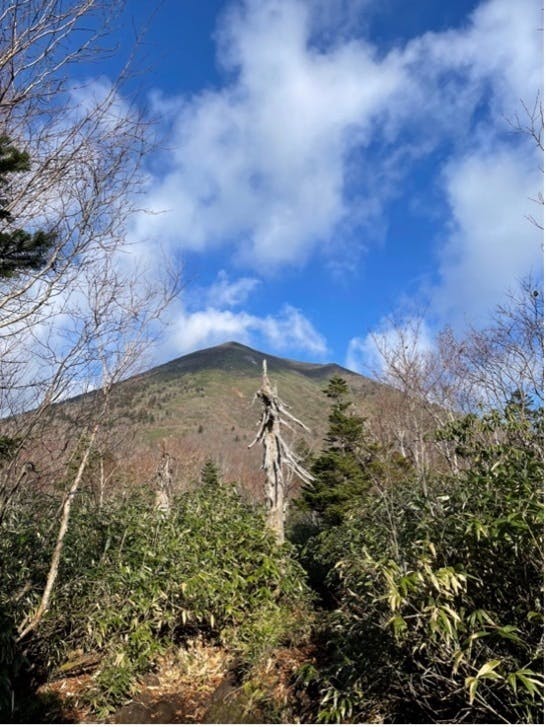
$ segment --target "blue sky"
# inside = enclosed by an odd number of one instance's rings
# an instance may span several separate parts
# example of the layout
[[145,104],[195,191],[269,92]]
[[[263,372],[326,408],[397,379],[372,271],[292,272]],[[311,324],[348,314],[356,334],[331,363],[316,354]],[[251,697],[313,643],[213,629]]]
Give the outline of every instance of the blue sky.
[[[148,182],[143,204],[150,212],[135,218],[130,233],[136,255],[151,277],[155,274],[159,248],[182,264],[185,289],[168,313],[169,325],[155,358],[161,361],[228,340],[237,340],[279,355],[311,361],[336,361],[362,372],[370,368],[370,339],[405,318],[422,317],[425,338],[448,323],[457,329],[469,322],[481,325],[509,288],[529,273],[541,274],[543,236],[525,217],[542,213],[535,201],[542,184],[538,149],[524,136],[513,133],[508,120],[522,114],[522,101],[532,109],[542,83],[542,16],[540,0],[237,0],[164,0],[149,21],[149,30],[136,56],[138,101],[145,113],[156,119],[164,148],[147,161]],[[129,0],[119,37],[120,55],[99,70],[110,75],[150,13],[148,0]]]

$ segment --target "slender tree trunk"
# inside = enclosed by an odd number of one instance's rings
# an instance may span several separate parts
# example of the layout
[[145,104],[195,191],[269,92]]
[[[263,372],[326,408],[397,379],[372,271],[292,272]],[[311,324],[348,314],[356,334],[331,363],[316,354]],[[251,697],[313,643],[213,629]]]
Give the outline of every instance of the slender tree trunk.
[[99,502],[98,504],[99,510],[102,510],[104,502],[105,481],[104,464],[104,459],[101,455],[100,462],[100,471],[99,494]]
[[171,458],[169,454],[163,446],[161,459],[156,478],[156,509],[166,515],[170,512],[171,505],[172,487],[173,475]]
[[51,561],[46,583],[39,607],[34,615],[26,626],[24,620],[19,629],[18,642],[34,630],[41,620],[44,614],[49,608],[52,592],[57,579],[61,555],[68,526],[73,502],[80,485],[99,428],[98,422],[93,429],[84,452],[77,472],[64,502],[59,530]]

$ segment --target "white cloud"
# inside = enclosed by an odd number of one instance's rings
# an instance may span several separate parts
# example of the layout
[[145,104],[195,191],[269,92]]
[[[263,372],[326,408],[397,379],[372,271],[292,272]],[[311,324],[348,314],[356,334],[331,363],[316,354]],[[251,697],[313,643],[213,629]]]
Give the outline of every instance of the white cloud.
[[234,311],[211,307],[195,311],[180,310],[173,316],[168,339],[165,343],[163,353],[165,357],[178,356],[196,349],[219,344],[229,340],[235,340],[251,345],[267,345],[280,352],[301,351],[321,358],[327,351],[327,346],[324,338],[301,312],[292,306],[286,305],[277,314],[260,317],[244,311]]
[[375,372],[380,370],[380,361],[378,357],[377,350],[370,335],[363,337],[353,337],[350,341],[347,350],[345,362],[345,367],[353,371],[364,374],[373,376]]
[[[207,252],[216,247],[228,247],[237,263],[258,271],[261,278],[282,267],[303,264],[314,255],[327,253],[344,275],[346,260],[357,266],[369,235],[353,235],[372,223],[378,237],[386,224],[381,218],[385,199],[405,192],[412,163],[441,145],[444,161],[437,179],[447,205],[446,233],[435,254],[437,284],[426,292],[436,317],[453,322],[482,315],[494,305],[510,285],[539,261],[535,230],[524,218],[535,211],[530,200],[539,189],[537,156],[516,140],[506,141],[507,118],[518,110],[520,99],[531,105],[542,82],[540,6],[537,0],[491,0],[482,3],[459,29],[424,35],[383,54],[373,43],[351,38],[342,21],[355,7],[361,21],[367,1],[246,0],[233,5],[217,31],[219,60],[227,76],[224,86],[185,98],[170,98],[152,93],[152,109],[166,117],[170,132],[167,172],[150,176],[150,190],[143,206],[158,214],[140,216],[132,233],[143,256],[152,266],[158,239],[169,251]],[[268,317],[230,309],[243,305],[259,283],[255,277],[230,278],[223,271],[194,307],[189,299],[176,324],[175,353],[233,338],[253,342],[261,337],[271,345],[289,350],[290,346],[321,356],[325,342],[299,311],[289,308]],[[371,355],[368,338],[353,338],[346,359],[350,368],[361,368]],[[334,34],[326,32],[328,23],[338,29]]]
[[319,333],[302,313],[292,306],[285,305],[278,316],[268,316],[261,321],[259,325],[265,337],[275,349],[281,350],[300,349],[318,356],[323,356],[327,351],[327,346],[324,337]]
[[440,283],[431,292],[433,308],[443,318],[459,324],[464,317],[474,321],[491,311],[515,282],[522,279],[532,270],[538,273],[542,265],[541,233],[525,218],[531,214],[540,215],[540,210],[532,198],[536,196],[539,183],[538,161],[536,155],[518,147],[497,148],[493,151],[479,151],[449,164],[445,170],[445,183],[452,219],[452,231],[446,244],[440,252],[439,269]]
[[233,245],[239,260],[264,272],[270,267],[303,261],[321,245],[334,245],[336,226],[346,219],[351,209],[344,196],[346,156],[369,137],[371,123],[386,107],[402,80],[401,70],[388,60],[377,61],[372,48],[362,42],[346,42],[321,53],[310,46],[312,6],[296,1],[247,3],[230,13],[219,34],[222,62],[235,79],[220,91],[206,92],[190,100],[181,100],[176,115],[171,105],[168,110],[175,118],[172,141],[171,171],[154,185],[146,206],[164,213],[155,217],[142,217],[135,232],[138,237],[156,236],[186,250],[203,250],[215,245]]
[[[173,249],[203,251],[219,245],[232,248],[238,261],[265,274],[281,265],[302,263],[317,252],[345,250],[353,229],[380,212],[381,200],[398,189],[401,169],[392,174],[392,154],[398,155],[396,165],[408,164],[410,157],[401,154],[400,134],[412,133],[412,148],[426,147],[447,134],[464,144],[476,143],[474,111],[489,98],[491,129],[505,126],[504,114],[515,111],[521,97],[530,103],[541,83],[541,37],[537,29],[540,18],[537,0],[491,0],[480,5],[461,30],[426,34],[380,58],[377,47],[344,33],[344,21],[355,14],[362,20],[367,2],[279,0],[249,0],[233,5],[218,30],[219,59],[230,79],[220,90],[207,91],[191,98],[169,99],[153,93],[152,105],[172,122],[170,169],[160,178],[154,179],[145,206],[159,214],[140,217],[133,233],[137,240],[159,239]],[[394,147],[369,168],[364,157],[360,175],[368,178],[366,197],[355,200],[348,192],[353,183],[350,162],[354,152],[383,137]],[[339,31],[326,47],[313,46],[314,33],[324,34],[326,20]],[[386,176],[387,184],[372,183]]]
[[[542,186],[541,153],[529,139],[509,135],[509,121],[519,112],[524,117],[521,100],[531,109],[542,86],[542,45],[540,4],[534,0],[491,0],[479,6],[462,29],[443,33],[429,33],[413,41],[400,51],[400,62],[408,71],[408,84],[397,104],[391,107],[386,124],[387,133],[394,141],[401,130],[411,124],[427,129],[430,139],[451,138],[455,143],[451,156],[444,163],[438,178],[449,210],[443,238],[439,237],[435,253],[437,283],[419,291],[429,305],[428,322],[430,326],[448,323],[458,327],[467,323],[482,324],[508,290],[531,272],[539,274],[542,267],[541,233],[527,220],[530,215],[541,219],[542,209],[534,202]],[[381,366],[373,336],[392,336],[396,330],[381,323],[375,334],[351,339],[347,351],[347,366],[361,371],[380,370]],[[478,105],[482,107],[479,121],[475,116]],[[409,119],[408,110],[413,108],[415,114]]]
[[228,275],[225,270],[220,270],[215,281],[206,291],[198,291],[211,307],[225,307],[230,308],[239,306],[246,301],[248,297],[256,288],[261,283],[257,278],[245,277],[241,277],[233,281],[230,280]]
[[377,329],[363,337],[353,337],[349,343],[346,358],[346,367],[357,372],[373,376],[381,376],[386,374],[389,368],[388,363],[396,366],[397,362],[404,363],[402,369],[406,369],[409,362],[418,362],[432,350],[434,345],[431,332],[426,322],[422,317],[409,316],[401,320],[383,319]]
[[506,132],[507,124],[506,117],[512,117],[517,110],[521,100],[532,105],[538,90],[542,88],[542,73],[543,37],[539,29],[542,21],[541,4],[536,0],[489,0],[479,5],[462,28],[438,33],[430,32],[414,39],[399,51],[399,62],[406,72],[404,88],[390,109],[386,130],[395,137],[401,127],[413,125],[425,129],[429,138],[442,138],[447,134],[471,145],[475,143],[474,132],[480,127],[475,115],[479,106],[481,115],[488,114],[487,125],[496,132]]

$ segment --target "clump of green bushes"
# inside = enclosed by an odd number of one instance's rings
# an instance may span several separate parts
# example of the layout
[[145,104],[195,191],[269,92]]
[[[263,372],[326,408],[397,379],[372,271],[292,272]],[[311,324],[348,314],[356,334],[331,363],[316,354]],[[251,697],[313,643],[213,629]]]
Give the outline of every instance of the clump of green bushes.
[[[195,491],[175,498],[168,516],[155,510],[148,492],[132,493],[130,498],[109,502],[100,510],[84,497],[76,506],[64,549],[55,598],[35,634],[25,643],[26,659],[45,674],[52,674],[75,654],[97,655],[94,684],[87,697],[102,716],[129,694],[136,676],[151,667],[156,657],[169,645],[198,634],[230,648],[243,664],[251,664],[274,647],[300,637],[308,622],[309,594],[302,569],[290,554],[290,546],[280,547],[266,530],[261,512],[241,501],[233,487],[212,481]],[[35,502],[25,504],[33,510],[33,518],[12,515],[11,525],[2,530],[2,573],[0,580],[3,609],[18,621],[37,599],[51,543],[46,527],[54,512]],[[16,603],[9,597],[27,582],[34,584],[22,600]]]
[[279,705],[267,692],[252,695],[272,715],[306,722],[463,723],[541,723],[543,715],[543,411],[518,398],[501,410],[458,418],[435,435],[457,455],[459,469],[416,473],[408,462],[378,445],[349,405],[347,386],[337,377],[325,390],[332,404],[324,449],[308,463],[316,479],[301,490],[300,507],[289,530],[294,545],[277,545],[259,510],[240,499],[232,485],[221,484],[214,462],[204,465],[198,490],[175,497],[167,514],[155,510],[152,492],[136,489],[97,508],[91,491],[75,501],[54,597],[37,630],[22,643],[16,643],[17,627],[38,605],[56,535],[58,499],[41,494],[22,495],[0,527],[0,709],[6,722],[21,719],[29,679],[44,680],[84,657],[93,660],[93,683],[84,698],[100,719],[130,694],[137,676],[150,669],[164,649],[198,635],[227,648],[250,675],[249,690],[261,682],[260,661],[280,645],[305,644],[301,653],[312,655],[284,696],[295,703]]
[[[322,476],[317,483],[322,512],[311,509],[318,495],[304,492],[303,505],[308,504],[309,537],[300,545],[303,562],[315,579],[320,572],[325,608],[321,637],[326,646],[321,662],[302,671],[301,679],[319,695],[307,720],[323,722],[472,722],[543,723],[543,505],[542,410],[508,404],[505,410],[460,418],[437,435],[455,447],[462,467],[458,473],[414,475],[409,471],[393,483],[376,477],[374,486],[344,487],[338,494]],[[336,520],[327,516],[325,492],[336,507]],[[333,446],[329,440],[321,457],[321,465]],[[357,449],[352,441],[353,465],[358,464]]]

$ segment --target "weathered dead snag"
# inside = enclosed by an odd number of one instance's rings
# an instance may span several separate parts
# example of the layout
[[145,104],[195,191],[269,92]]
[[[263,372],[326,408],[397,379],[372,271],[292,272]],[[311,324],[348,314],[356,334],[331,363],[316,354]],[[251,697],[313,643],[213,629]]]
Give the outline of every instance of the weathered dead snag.
[[287,406],[279,399],[276,387],[271,386],[267,373],[267,363],[264,359],[262,383],[261,387],[254,396],[262,403],[263,411],[256,437],[249,446],[250,449],[257,441],[263,444],[263,457],[262,468],[265,473],[265,502],[267,510],[267,522],[276,535],[278,542],[284,542],[284,525],[288,503],[286,496],[286,479],[284,475],[285,469],[296,475],[305,483],[310,483],[313,479],[309,472],[304,468],[296,455],[281,435],[281,425],[295,431],[288,419],[309,432],[307,427],[287,410]]
[[155,505],[157,510],[165,515],[169,514],[171,505],[173,474],[172,460],[163,443],[161,450],[162,450],[161,458],[156,477],[156,500]]

